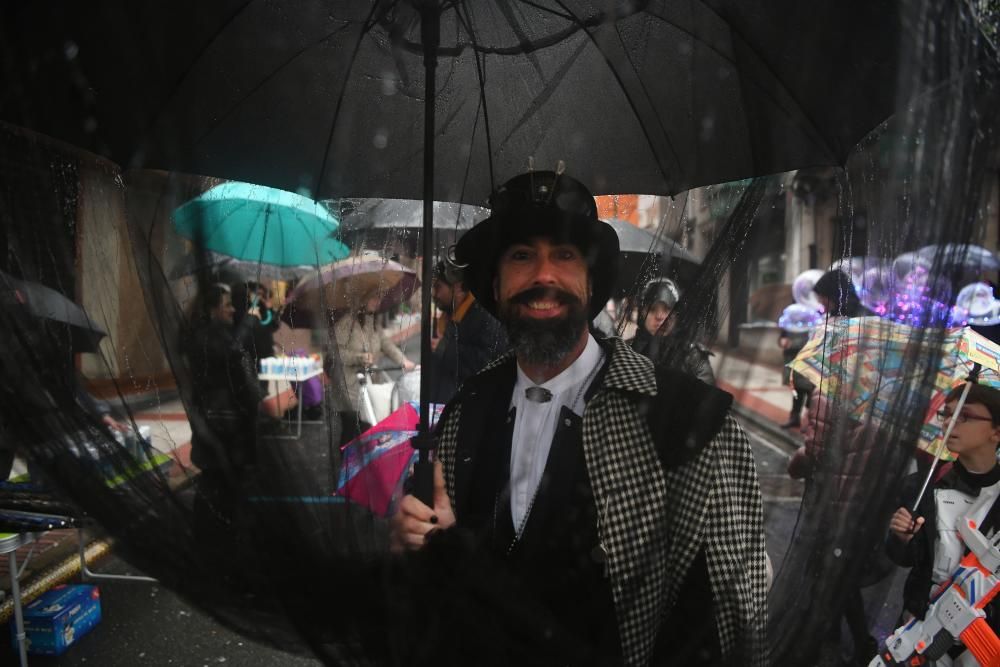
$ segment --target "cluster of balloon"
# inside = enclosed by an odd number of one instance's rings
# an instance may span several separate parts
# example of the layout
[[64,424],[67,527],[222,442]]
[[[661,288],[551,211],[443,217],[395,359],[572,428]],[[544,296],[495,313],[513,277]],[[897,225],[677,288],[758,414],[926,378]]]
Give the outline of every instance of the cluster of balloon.
[[809,333],[823,321],[822,307],[819,303],[813,288],[817,280],[823,275],[822,271],[814,269],[804,272],[795,278],[792,285],[792,292],[795,302],[784,309],[778,320],[778,324],[781,329],[793,333]]
[[812,309],[821,312],[822,308],[813,289],[816,283],[824,272],[818,269],[811,269],[802,273],[794,279],[792,286],[792,293],[795,303]]
[[993,287],[987,283],[978,282],[962,287],[957,296],[955,306],[951,309],[950,326],[965,326],[969,325],[984,326],[994,326],[1000,324],[1000,301],[995,297]]
[[781,329],[793,333],[805,333],[811,331],[823,321],[823,315],[821,312],[803,304],[796,303],[788,306],[784,309],[778,320],[778,324]]

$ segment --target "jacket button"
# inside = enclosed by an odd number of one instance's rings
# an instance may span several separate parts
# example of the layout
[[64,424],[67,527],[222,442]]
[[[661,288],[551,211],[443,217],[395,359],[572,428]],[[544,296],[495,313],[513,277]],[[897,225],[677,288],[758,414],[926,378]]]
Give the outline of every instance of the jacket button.
[[572,423],[570,419],[569,418],[565,418],[564,421],[564,425],[567,427],[571,426]]

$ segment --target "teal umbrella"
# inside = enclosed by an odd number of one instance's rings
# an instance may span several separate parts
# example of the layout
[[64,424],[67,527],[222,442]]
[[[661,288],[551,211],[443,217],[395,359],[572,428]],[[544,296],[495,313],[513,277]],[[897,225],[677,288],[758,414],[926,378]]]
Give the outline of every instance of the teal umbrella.
[[201,250],[208,250],[237,259],[278,266],[323,265],[348,256],[349,248],[334,237],[339,224],[326,208],[309,198],[293,193],[268,187],[239,182],[227,182],[214,187],[179,207],[173,213],[174,226],[178,234],[198,242]]

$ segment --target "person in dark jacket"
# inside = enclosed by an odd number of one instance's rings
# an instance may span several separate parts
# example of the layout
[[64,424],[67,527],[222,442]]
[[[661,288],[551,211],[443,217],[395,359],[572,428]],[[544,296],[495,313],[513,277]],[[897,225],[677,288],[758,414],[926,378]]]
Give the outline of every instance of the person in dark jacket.
[[443,404],[449,401],[464,381],[484,368],[488,363],[508,350],[507,338],[498,320],[477,303],[475,298],[465,285],[461,269],[445,259],[436,264],[432,294],[435,304],[448,318],[447,324],[434,351],[431,401]]
[[[271,293],[267,287],[253,281],[240,281],[231,285],[231,298],[235,311],[233,326],[235,339],[246,352],[253,369],[257,372],[260,368],[260,360],[274,355],[274,333],[279,325],[279,319],[271,307]],[[266,382],[261,382],[261,390],[266,393],[268,388]]]
[[[640,324],[631,342],[632,348],[655,363],[658,361],[660,351],[670,336],[673,324],[670,315],[679,300],[679,291],[675,283],[668,279],[655,279],[646,285],[640,305]],[[691,375],[710,385],[715,385],[714,373],[708,360],[712,354],[705,346],[697,342],[687,343],[688,349],[681,371]]]
[[266,405],[251,357],[236,338],[233,323],[235,311],[229,286],[218,283],[207,286],[196,299],[181,343],[191,375],[191,407],[189,414],[192,429],[191,462],[201,470],[197,478],[194,508],[196,534],[203,544],[222,553],[238,548],[238,517],[246,481],[250,478],[256,462],[256,439],[259,415]]
[[[901,566],[911,568],[903,591],[903,622],[922,617],[927,612],[931,590],[948,580],[966,551],[955,524],[971,513],[981,532],[991,538],[1000,528],[1000,505],[995,501],[1000,495],[1000,467],[997,462],[997,449],[1000,442],[1000,391],[978,384],[973,384],[946,446],[959,458],[948,471],[924,493],[914,517],[910,512],[926,477],[918,473],[905,479],[899,507],[890,521],[887,552],[891,560]],[[951,391],[938,417],[946,424],[952,418],[964,384]],[[995,600],[985,608],[987,621],[994,632],[1000,632],[1000,604]],[[965,649],[960,644],[950,654],[953,658]]]
[[808,408],[810,395],[812,389],[809,382],[799,374],[794,372],[789,368],[788,364],[793,361],[809,339],[809,332],[791,331],[782,328],[779,333],[778,345],[782,350],[783,362],[784,360],[782,383],[786,385],[792,384],[795,393],[788,420],[780,426],[784,428],[795,428],[801,426],[801,414],[803,407]]

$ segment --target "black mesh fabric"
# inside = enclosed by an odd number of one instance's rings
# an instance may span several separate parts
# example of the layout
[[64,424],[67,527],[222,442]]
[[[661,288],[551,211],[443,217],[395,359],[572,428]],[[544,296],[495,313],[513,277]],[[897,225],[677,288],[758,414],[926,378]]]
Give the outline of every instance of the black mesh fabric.
[[[775,202],[830,200],[834,259],[864,258],[868,269],[929,245],[982,244],[997,250],[998,89],[995,51],[968,2],[614,1],[459,2],[158,3],[154,7],[104,0],[90,3],[13,3],[0,10],[0,350],[0,448],[17,453],[49,491],[104,527],[123,557],[220,621],[252,638],[336,664],[549,664],[558,659],[586,661],[571,632],[548,635],[549,613],[498,564],[452,532],[407,558],[389,555],[387,519],[332,495],[340,478],[343,434],[357,428],[358,412],[342,402],[355,379],[334,332],[372,294],[359,288],[346,315],[318,295],[297,344],[321,351],[328,377],[299,432],[286,421],[256,414],[254,370],[227,341],[220,355],[235,355],[220,377],[193,350],[201,300],[215,283],[272,282],[282,271],[251,256],[223,269],[207,232],[182,239],[171,220],[176,208],[223,182],[244,181],[329,201],[334,218],[347,217],[349,202],[421,198],[425,88],[419,5],[441,12],[437,60],[434,199],[480,207],[497,185],[526,170],[564,168],[596,194],[668,195],[653,233],[655,240],[707,237],[700,264],[650,265],[647,277],[671,275],[682,291],[655,359],[661,367],[686,368],[693,346],[730,345],[746,315],[752,259],[769,238]],[[946,333],[943,318],[969,273],[942,251],[932,254],[918,312],[906,311],[911,340],[891,384],[863,388],[851,367],[815,387],[833,409],[822,451],[786,540],[765,609],[770,664],[812,665],[852,596],[878,568],[887,522],[923,426]],[[124,424],[176,398],[192,430],[193,447],[214,452],[215,465],[174,464],[135,474],[150,452],[123,453],[88,394],[101,394]],[[5,276],[48,286],[82,307],[107,334],[96,354],[75,349],[70,324],[33,313]],[[422,233],[407,221],[394,238],[380,219],[378,237],[342,236],[351,249],[411,260]],[[466,229],[461,206],[434,222],[441,255]],[[618,333],[627,331],[646,279],[619,287]],[[211,381],[236,403],[209,406],[205,386]],[[710,233],[694,225],[700,207],[713,215]],[[387,277],[372,288],[381,299],[396,286]]]

